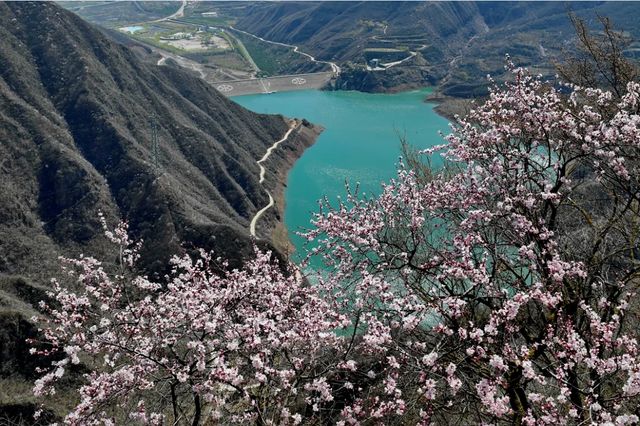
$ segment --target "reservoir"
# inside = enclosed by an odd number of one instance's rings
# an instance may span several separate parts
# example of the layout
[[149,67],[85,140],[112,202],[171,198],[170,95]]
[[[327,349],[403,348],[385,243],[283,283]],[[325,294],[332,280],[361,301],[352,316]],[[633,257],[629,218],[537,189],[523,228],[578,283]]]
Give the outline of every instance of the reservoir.
[[298,255],[304,255],[304,240],[296,235],[297,230],[310,229],[312,214],[318,211],[318,200],[326,196],[334,206],[338,196],[345,196],[345,179],[353,188],[358,181],[361,193],[371,194],[378,193],[381,188],[380,183],[395,177],[398,162],[401,151],[400,138],[404,137],[415,148],[424,148],[443,143],[440,131],[448,133],[448,121],[433,111],[434,104],[423,102],[430,89],[394,94],[375,94],[341,91],[320,91],[314,90],[240,96],[233,97],[234,101],[255,112],[285,115],[289,117],[303,118],[324,127],[324,131],[313,146],[306,150],[289,173],[285,197],[286,204],[285,223]]

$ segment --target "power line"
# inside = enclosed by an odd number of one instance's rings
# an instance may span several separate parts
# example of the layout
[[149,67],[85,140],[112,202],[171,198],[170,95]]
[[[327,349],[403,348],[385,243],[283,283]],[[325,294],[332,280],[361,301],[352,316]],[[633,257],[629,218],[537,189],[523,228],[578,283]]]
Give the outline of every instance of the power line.
[[154,113],[151,118],[150,122],[151,132],[151,150],[152,162],[154,169],[154,173],[159,173],[160,166],[159,165],[159,154],[158,131],[158,124],[157,117]]

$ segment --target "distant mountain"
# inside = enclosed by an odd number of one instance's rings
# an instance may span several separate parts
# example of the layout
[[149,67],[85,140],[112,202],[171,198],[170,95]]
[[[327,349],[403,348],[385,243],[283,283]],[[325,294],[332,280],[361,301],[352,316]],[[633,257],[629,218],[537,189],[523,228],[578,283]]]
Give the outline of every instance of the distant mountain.
[[[300,45],[306,51],[323,60],[336,61],[346,66],[342,77],[336,84],[338,88],[371,91],[387,91],[433,84],[443,78],[446,73],[446,63],[475,35],[485,32],[487,28],[474,2],[388,2],[346,1],[339,2],[252,2],[244,7],[230,6],[228,11],[237,15],[237,27],[270,40]],[[383,72],[366,72],[361,68],[369,59],[378,58],[383,62],[391,62],[408,57],[410,51],[423,52],[417,58]],[[360,64],[360,67],[349,67],[348,63]]]
[[236,26],[256,34],[267,39],[294,44],[301,44],[312,49],[319,59],[344,61],[352,58],[366,48],[363,44],[369,37],[374,36],[381,39],[391,39],[399,36],[406,37],[410,35],[450,54],[456,51],[456,45],[485,29],[477,8],[473,2],[387,2],[348,1],[350,2],[279,2],[273,3],[253,2],[243,9],[234,9],[242,12]]
[[[270,201],[259,181],[258,158],[289,129],[284,117],[256,114],[240,107],[194,76],[177,68],[143,64],[129,49],[105,37],[102,32],[52,3],[2,2],[0,12],[0,382],[21,370],[21,363],[28,362],[23,336],[31,327],[23,318],[32,312],[29,304],[40,300],[51,276],[59,275],[57,255],[110,254],[97,217],[101,210],[113,226],[121,217],[129,221],[134,238],[144,240],[142,265],[147,273],[163,273],[163,266],[170,255],[192,247],[212,249],[236,266],[252,249],[248,229],[251,216]],[[312,131],[304,127],[270,157],[267,178],[268,189],[275,193],[283,189],[278,181],[305,147],[313,141]],[[268,240],[280,213],[272,208],[261,220],[257,232]],[[152,142],[155,127],[157,150]]]
[[[234,27],[268,40],[300,46],[302,50],[319,59],[338,63],[344,71],[332,86],[337,89],[351,89],[374,92],[387,92],[434,85],[441,94],[458,97],[483,96],[487,91],[487,73],[499,80],[504,73],[504,54],[509,54],[514,61],[544,75],[555,74],[554,61],[561,59],[574,44],[575,35],[569,17],[569,12],[584,18],[594,29],[598,29],[598,16],[610,17],[617,27],[637,41],[640,33],[637,17],[640,12],[640,2],[598,1],[567,2],[553,1],[293,1],[265,2],[261,1],[204,2],[188,3],[184,10],[186,18],[200,23],[203,11],[215,10],[217,18],[212,25],[224,26],[233,23]],[[127,13],[140,17],[137,22],[153,20],[162,10],[169,15],[177,6],[161,2],[124,2],[82,5],[76,2],[62,2],[68,7],[92,22],[111,27],[129,22]],[[271,74],[300,72],[315,69],[285,48],[263,43],[242,34],[241,39],[250,44],[265,69]],[[640,42],[635,42],[626,53],[631,57],[640,58]],[[217,59],[212,62],[224,68],[225,61]],[[374,69],[376,63],[391,67]]]
[[[543,1],[513,2],[376,2],[347,1],[343,2],[251,2],[244,6],[230,5],[225,10],[237,16],[237,27],[270,40],[302,45],[304,50],[324,60],[332,60],[344,65],[345,72],[336,83],[337,88],[371,91],[387,91],[436,84],[442,93],[454,96],[469,97],[486,93],[487,73],[499,77],[504,73],[504,54],[510,54],[516,63],[529,66],[544,74],[554,73],[553,60],[562,57],[564,51],[572,46],[574,34],[568,15],[572,11],[597,28],[597,15],[610,17],[616,25],[638,41],[640,26],[637,20],[640,10],[640,2],[565,2]],[[376,57],[388,63],[407,57],[410,51],[417,53],[412,59],[383,71],[366,71],[362,65]],[[640,44],[636,43],[629,50],[629,54],[639,56]]]
[[504,74],[504,59],[506,54],[510,55],[516,64],[529,67],[533,71],[552,77],[555,73],[554,62],[563,61],[565,55],[575,47],[575,32],[568,15],[572,13],[583,19],[596,33],[602,29],[597,16],[610,18],[616,28],[623,31],[634,41],[626,53],[632,55],[640,49],[640,22],[636,19],[640,12],[640,2],[575,2],[529,1],[527,2],[476,2],[478,9],[489,30],[472,38],[460,52],[450,63],[445,77],[439,84],[441,91],[446,94],[462,97],[485,94],[487,85],[485,77],[488,73],[499,79]]

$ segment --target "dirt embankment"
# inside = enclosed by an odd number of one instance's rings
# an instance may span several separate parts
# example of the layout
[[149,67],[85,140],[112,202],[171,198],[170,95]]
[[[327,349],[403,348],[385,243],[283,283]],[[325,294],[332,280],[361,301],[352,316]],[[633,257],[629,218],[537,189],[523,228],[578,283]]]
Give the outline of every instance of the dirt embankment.
[[304,151],[309,147],[314,144],[321,133],[324,129],[320,126],[314,125],[303,119],[301,124],[297,129],[285,142],[278,147],[285,160],[288,167],[282,167],[275,170],[269,168],[269,164],[266,164],[267,169],[275,175],[270,188],[275,204],[269,216],[271,220],[275,219],[275,223],[269,228],[272,230],[270,236],[273,244],[277,249],[286,255],[292,254],[294,248],[288,237],[288,231],[284,222],[284,214],[286,206],[285,199],[285,192],[287,185],[288,175],[296,160],[300,158]]
[[435,92],[425,97],[425,102],[432,102],[438,104],[434,107],[434,111],[443,117],[453,122],[454,122],[456,116],[464,116],[468,114],[474,103],[474,99],[469,99],[459,98],[443,95],[437,92]]

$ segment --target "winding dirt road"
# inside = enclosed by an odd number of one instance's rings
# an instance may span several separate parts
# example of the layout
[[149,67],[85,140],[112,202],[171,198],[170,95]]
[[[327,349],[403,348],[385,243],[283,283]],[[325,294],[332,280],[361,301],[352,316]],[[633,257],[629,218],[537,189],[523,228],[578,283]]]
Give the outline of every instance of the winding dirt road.
[[180,8],[177,11],[170,15],[166,17],[155,20],[149,22],[160,22],[172,19],[179,18],[184,16],[184,9],[187,4],[187,0],[182,0]]
[[393,62],[381,64],[387,69],[405,62],[411,59],[417,55],[417,51],[424,49],[427,45],[423,44],[415,51],[409,51],[409,56],[401,60]]
[[264,42],[281,46],[285,47],[292,48],[295,53],[302,55],[310,59],[312,62],[326,64],[331,66],[332,72],[337,75],[341,73],[341,69],[336,63],[328,61],[316,60],[314,56],[299,50],[299,46],[268,40],[258,36],[242,30],[236,28],[232,26],[228,27],[233,30],[250,36],[260,40]]
[[[269,158],[271,154],[278,146],[280,144],[287,140],[291,133],[298,125],[297,121],[293,121],[290,126],[289,130],[285,134],[283,138],[277,141],[270,147],[269,147],[264,155],[257,163],[260,169],[259,180],[259,184],[264,184],[266,169],[262,164]],[[252,237],[256,237],[256,224],[260,217],[270,208],[274,206],[275,202],[270,192],[265,189],[265,191],[269,198],[269,203],[255,214],[250,223],[250,234]]]

